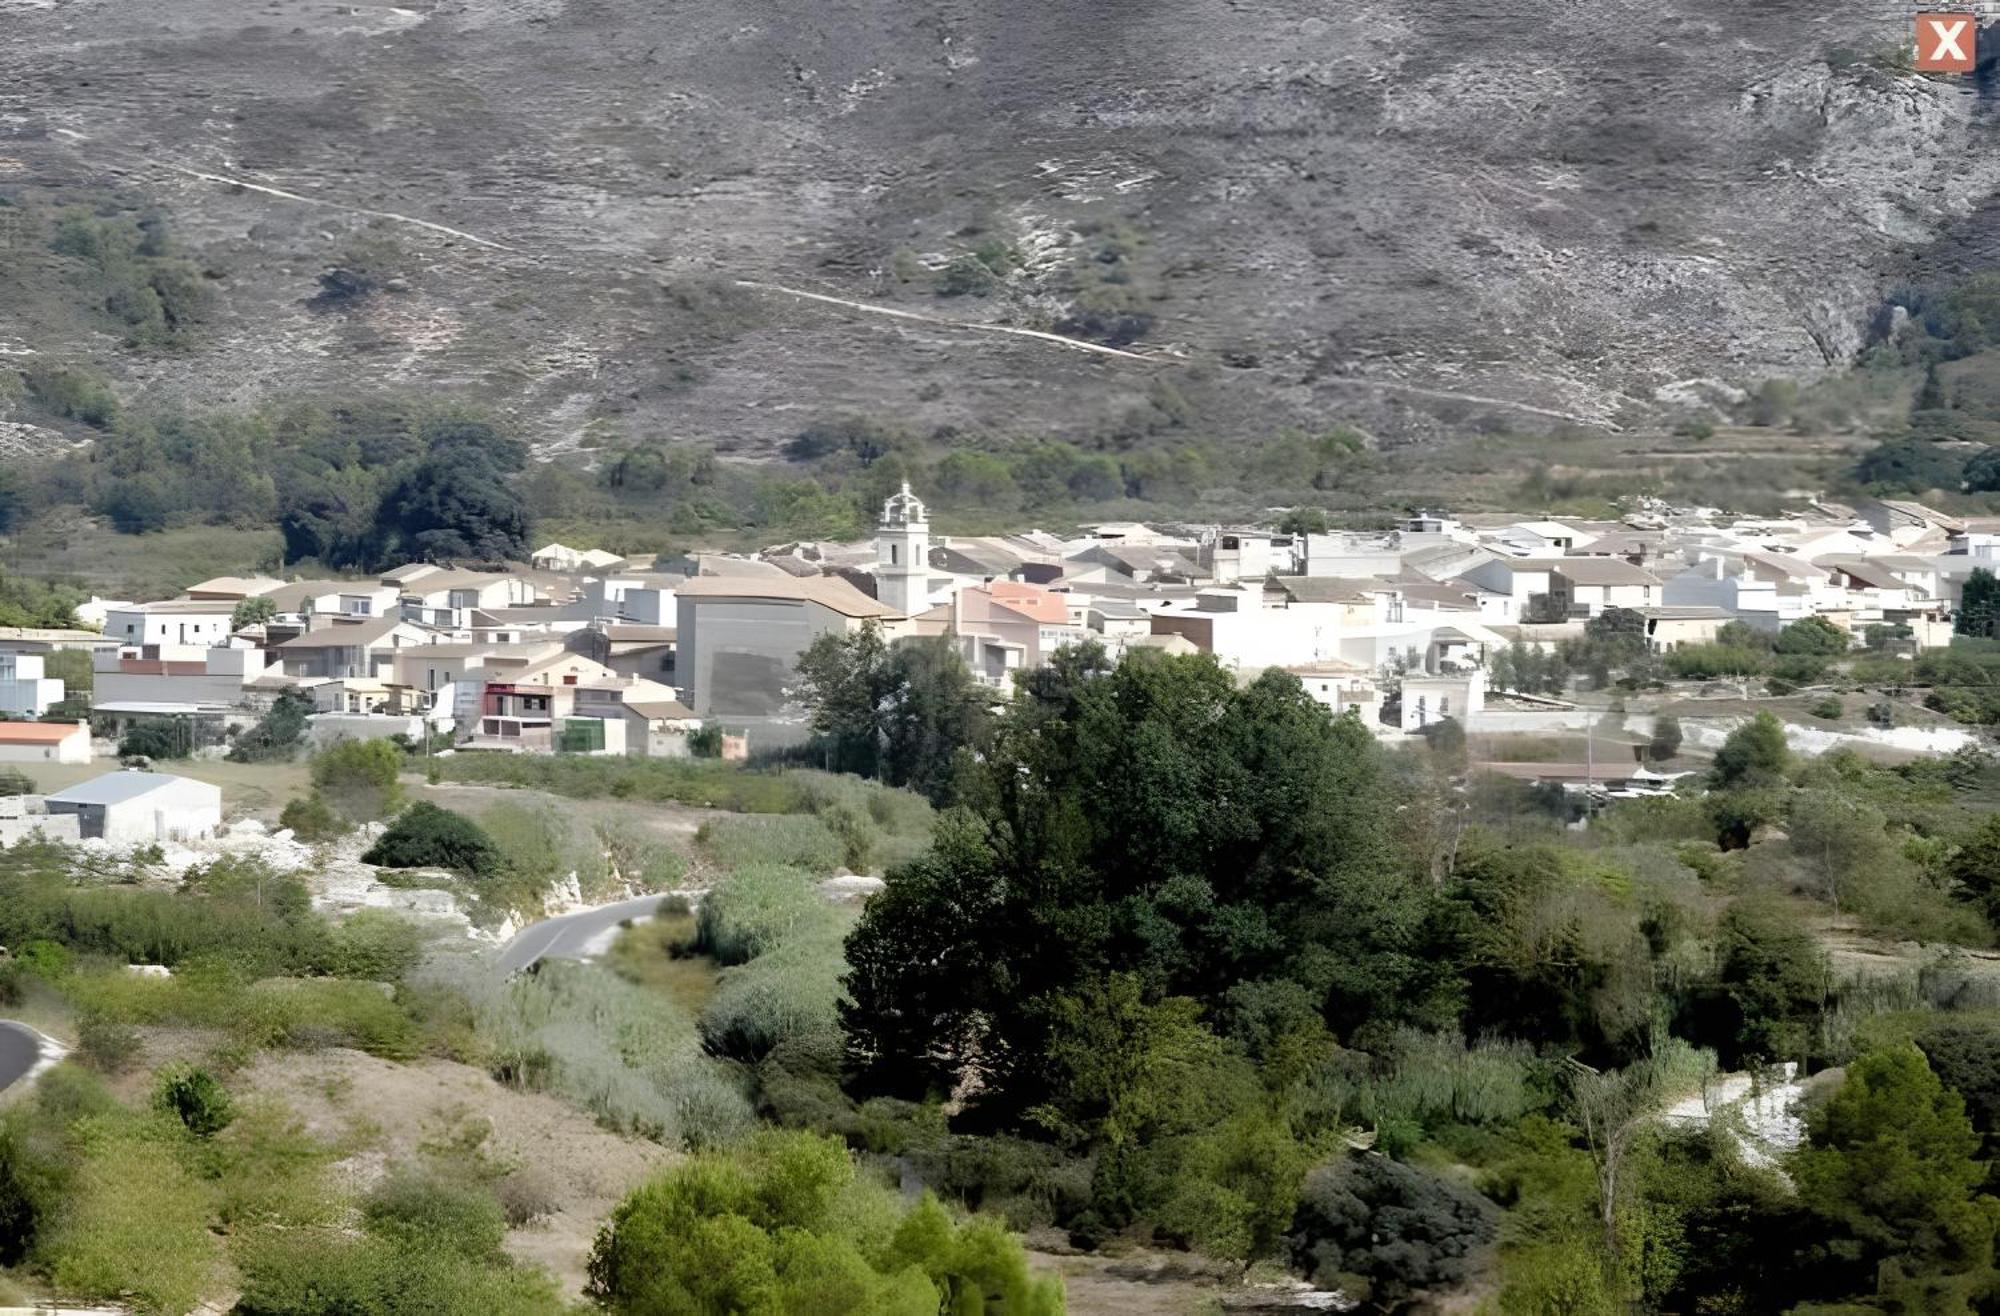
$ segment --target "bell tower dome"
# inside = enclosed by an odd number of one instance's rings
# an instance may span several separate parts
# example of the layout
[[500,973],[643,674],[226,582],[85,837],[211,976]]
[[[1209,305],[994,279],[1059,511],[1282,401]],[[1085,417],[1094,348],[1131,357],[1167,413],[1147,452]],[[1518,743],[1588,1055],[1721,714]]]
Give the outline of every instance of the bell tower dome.
[[878,600],[906,615],[913,615],[929,607],[929,527],[925,506],[911,491],[907,481],[884,504],[878,528],[876,578]]

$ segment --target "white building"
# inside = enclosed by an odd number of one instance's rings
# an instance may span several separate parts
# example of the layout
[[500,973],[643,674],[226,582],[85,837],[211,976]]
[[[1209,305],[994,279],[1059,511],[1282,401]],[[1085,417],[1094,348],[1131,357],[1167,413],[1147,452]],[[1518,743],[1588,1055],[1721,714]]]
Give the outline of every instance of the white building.
[[911,616],[930,608],[930,535],[926,509],[904,481],[900,491],[885,501],[877,533],[876,599],[902,615]]
[[47,797],[48,813],[75,815],[82,839],[100,838],[120,844],[191,840],[212,836],[221,822],[221,792],[218,786],[172,775],[128,770],[108,773]]
[[1475,669],[1461,674],[1436,676],[1408,675],[1402,679],[1400,724],[1405,731],[1416,732],[1429,725],[1453,718],[1464,727],[1483,710],[1486,684],[1484,671]]
[[63,680],[44,676],[44,656],[37,654],[0,652],[0,711],[15,717],[38,717],[65,696]]
[[203,646],[224,644],[229,639],[235,603],[227,600],[174,599],[109,609],[106,616],[105,633],[128,646],[159,645],[163,644]]
[[0,763],[89,763],[92,757],[89,725],[79,723],[0,721]]

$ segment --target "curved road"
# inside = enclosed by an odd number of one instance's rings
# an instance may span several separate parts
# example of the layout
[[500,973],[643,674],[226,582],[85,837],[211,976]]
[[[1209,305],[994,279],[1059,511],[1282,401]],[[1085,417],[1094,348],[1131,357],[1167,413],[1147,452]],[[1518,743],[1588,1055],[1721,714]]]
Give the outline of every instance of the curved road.
[[41,1058],[41,1041],[37,1034],[23,1026],[6,1021],[0,1021],[0,1091],[5,1089],[32,1071]]
[[502,948],[499,955],[499,965],[507,974],[521,971],[546,958],[582,959],[602,948],[591,944],[609,933],[623,920],[654,915],[666,895],[652,895],[623,901],[539,922],[524,929]]

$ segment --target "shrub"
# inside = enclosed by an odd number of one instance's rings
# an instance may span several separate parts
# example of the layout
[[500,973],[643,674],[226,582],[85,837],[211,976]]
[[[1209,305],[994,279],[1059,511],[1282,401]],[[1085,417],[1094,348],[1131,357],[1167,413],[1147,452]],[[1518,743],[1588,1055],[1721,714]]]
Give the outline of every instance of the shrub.
[[[1395,1309],[1417,1291],[1457,1287],[1474,1273],[1481,1253],[1496,1239],[1499,1213],[1475,1191],[1378,1155],[1342,1155],[1306,1175],[1289,1241],[1292,1263],[1324,1288],[1340,1287],[1380,1309]],[[1355,1293],[1351,1286],[1357,1277],[1366,1285],[1365,1293]]]
[[733,1138],[749,1125],[752,1113],[740,1086],[724,1067],[704,1053],[694,1023],[662,995],[634,985],[594,966],[551,962],[510,983],[482,966],[440,964],[431,969],[428,985],[466,1003],[486,1065],[498,1080],[523,1089],[555,1091],[599,1115],[608,1125],[676,1146],[700,1146]]
[[383,818],[393,813],[401,800],[399,777],[403,757],[394,745],[385,740],[342,741],[313,756],[310,775],[315,789],[340,815],[357,822]]
[[501,871],[504,865],[501,853],[484,831],[469,818],[426,802],[418,802],[402,813],[362,857],[364,862],[392,868],[438,867],[477,876],[489,876]]
[[158,1079],[154,1096],[155,1108],[178,1119],[192,1133],[199,1138],[209,1138],[227,1127],[235,1117],[233,1104],[228,1094],[209,1072],[198,1067],[180,1066],[165,1071]]
[[17,797],[35,793],[35,787],[32,780],[17,768],[0,768],[0,797]]
[[93,1069],[108,1075],[119,1075],[132,1067],[138,1057],[140,1040],[135,1030],[116,1020],[97,1014],[85,1015],[78,1026],[78,1058]]
[[840,1038],[838,1007],[842,998],[841,979],[846,969],[842,943],[845,919],[834,919],[788,936],[783,942],[745,963],[723,970],[715,995],[701,1013],[700,1030],[710,1052],[736,1059],[757,1061],[783,1042],[809,1038],[838,1042]]
[[1059,1280],[1031,1278],[1019,1243],[990,1221],[955,1222],[933,1197],[905,1210],[887,1189],[856,1177],[847,1152],[837,1141],[805,1133],[767,1132],[728,1152],[708,1152],[656,1178],[627,1197],[600,1233],[589,1263],[589,1296],[618,1313],[757,1309],[776,1312],[863,1311],[979,1311],[995,1316],[1055,1316],[1063,1309]]
[[1843,716],[1845,709],[1844,701],[1837,696],[1829,696],[1815,702],[1809,710],[1812,716],[1827,720],[1836,720]]
[[316,792],[307,796],[294,798],[286,804],[279,817],[279,825],[292,831],[297,839],[307,843],[318,843],[333,840],[351,830],[351,825],[330,807],[323,796]]
[[1683,742],[1683,731],[1679,719],[1671,714],[1662,713],[1656,716],[1652,733],[1647,748],[1647,757],[1654,762],[1670,760],[1678,754]]
[[[301,691],[288,689],[279,694],[271,708],[257,724],[238,736],[227,757],[232,762],[288,761],[303,741],[313,707],[311,699]],[[239,614],[248,603],[270,604],[269,599],[251,599],[238,606]]]
[[190,720],[183,718],[159,718],[131,723],[119,743],[117,751],[120,757],[142,757],[150,759],[174,759],[188,757],[196,746],[197,738]]
[[802,933],[827,927],[838,921],[838,914],[816,890],[812,875],[799,869],[766,864],[742,868],[719,881],[701,903],[697,915],[695,948],[725,965],[742,964]]
[[218,1241],[209,1229],[209,1200],[204,1184],[185,1170],[169,1142],[136,1129],[112,1126],[92,1145],[35,1249],[55,1286],[79,1298],[122,1302],[147,1311],[186,1312],[208,1295],[221,1274]]

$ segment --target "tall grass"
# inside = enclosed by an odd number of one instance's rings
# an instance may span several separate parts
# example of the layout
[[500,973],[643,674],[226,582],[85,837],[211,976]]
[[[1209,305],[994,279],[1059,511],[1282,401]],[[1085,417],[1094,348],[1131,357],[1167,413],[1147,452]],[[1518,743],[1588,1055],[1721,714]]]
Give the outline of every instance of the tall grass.
[[522,1088],[555,1092],[593,1112],[609,1126],[677,1146],[702,1146],[735,1136],[751,1125],[751,1109],[743,1090],[725,1066],[705,1054],[694,1021],[662,998],[599,967],[547,961],[533,973],[508,982],[482,962],[443,959],[425,970],[426,979],[467,1001],[483,1057],[495,1077]]
[[723,817],[702,824],[695,839],[704,854],[719,867],[732,870],[753,866],[783,865],[826,876],[841,868],[849,854],[849,844],[818,815],[796,815],[772,817]]
[[837,916],[828,901],[817,891],[813,874],[800,868],[773,864],[758,864],[738,869],[719,881],[700,904],[697,915],[694,948],[724,965],[742,964],[802,932],[813,931],[831,924]]
[[701,1013],[700,1030],[707,1047],[719,1054],[754,1063],[786,1041],[838,1042],[840,1035],[838,1004],[842,996],[841,980],[846,968],[843,940],[851,918],[831,909],[832,919],[798,927],[772,948],[743,964],[723,970],[716,994]]

